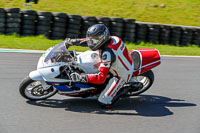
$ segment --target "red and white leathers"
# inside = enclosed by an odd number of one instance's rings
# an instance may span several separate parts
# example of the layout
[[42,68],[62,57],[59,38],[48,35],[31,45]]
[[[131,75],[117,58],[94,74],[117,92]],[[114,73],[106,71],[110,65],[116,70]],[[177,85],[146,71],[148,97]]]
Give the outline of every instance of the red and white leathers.
[[113,76],[109,81],[106,87],[101,93],[98,99],[98,101],[104,104],[112,104],[112,101],[115,96],[122,86],[127,82],[128,82],[132,75],[134,69],[134,65],[126,47],[122,40],[118,37],[114,36],[110,36],[110,43],[106,45],[106,48],[102,49],[101,58],[101,63],[99,67],[99,73],[97,74],[87,74],[88,82],[89,83],[99,84],[104,83],[108,73],[110,72],[114,75]]

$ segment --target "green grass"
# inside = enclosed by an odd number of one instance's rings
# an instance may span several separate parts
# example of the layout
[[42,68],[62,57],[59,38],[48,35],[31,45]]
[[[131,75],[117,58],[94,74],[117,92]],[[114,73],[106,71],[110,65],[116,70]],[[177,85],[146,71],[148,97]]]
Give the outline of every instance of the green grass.
[[[42,36],[32,37],[21,37],[17,35],[9,35],[11,36],[0,35],[0,47],[3,48],[10,48],[25,49],[44,50],[48,49],[50,47],[55,45],[59,43],[64,40],[49,40]],[[126,43],[128,50],[135,49],[154,48],[158,49],[160,51],[161,55],[185,55],[200,56],[200,47],[196,46],[192,46],[182,47],[167,45],[157,45],[149,43],[142,43],[138,44],[130,43]],[[88,50],[88,48],[87,47],[73,46],[69,48],[71,49],[69,50],[83,51]]]
[[[200,21],[199,23],[200,15],[200,0],[39,0],[39,4],[33,5],[33,9],[37,11],[64,12],[70,14],[76,14],[84,16],[98,16],[117,17],[130,18],[134,18],[138,21],[149,22],[169,24],[183,25],[194,26],[200,26]],[[6,8],[11,7],[17,7],[23,9],[25,0],[0,0],[0,7]]]

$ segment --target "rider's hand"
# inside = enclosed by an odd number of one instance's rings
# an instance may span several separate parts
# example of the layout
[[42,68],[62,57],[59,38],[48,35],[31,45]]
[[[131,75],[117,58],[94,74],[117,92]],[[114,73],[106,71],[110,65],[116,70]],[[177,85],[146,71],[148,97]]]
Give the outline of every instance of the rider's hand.
[[65,44],[67,48],[71,46],[72,45],[73,45],[70,38],[66,38],[65,40]]
[[65,41],[65,45],[68,47],[72,45],[76,45],[81,43],[81,40],[79,39],[74,39],[66,38]]
[[87,83],[88,82],[87,75],[85,74],[80,74],[76,72],[72,73],[71,72],[70,76],[73,82],[80,82]]

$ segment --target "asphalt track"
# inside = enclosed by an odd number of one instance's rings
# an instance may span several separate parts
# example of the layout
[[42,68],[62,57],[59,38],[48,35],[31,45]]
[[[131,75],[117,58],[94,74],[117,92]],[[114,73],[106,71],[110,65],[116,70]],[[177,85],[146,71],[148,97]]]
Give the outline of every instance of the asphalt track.
[[200,133],[200,58],[194,58],[190,57],[186,58],[180,57],[163,57],[161,65],[153,70],[155,75],[155,82],[151,88],[146,92],[144,94],[137,97],[126,98],[119,101],[109,110],[103,110],[98,105],[96,99],[88,98],[87,99],[66,97],[57,95],[45,101],[33,102],[28,101],[20,96],[18,89],[19,84],[23,78],[27,76],[30,71],[35,69],[38,59],[41,54],[15,53],[0,53],[0,133],[109,133],[161,133]]

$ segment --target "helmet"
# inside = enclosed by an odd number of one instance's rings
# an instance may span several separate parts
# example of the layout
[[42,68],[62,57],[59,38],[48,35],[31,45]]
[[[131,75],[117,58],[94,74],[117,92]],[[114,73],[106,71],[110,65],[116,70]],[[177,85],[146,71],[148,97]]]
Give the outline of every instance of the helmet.
[[109,38],[110,34],[108,28],[103,24],[96,24],[88,28],[88,30],[86,36],[87,43],[89,48],[94,51],[101,47],[108,39],[109,41],[110,36]]

